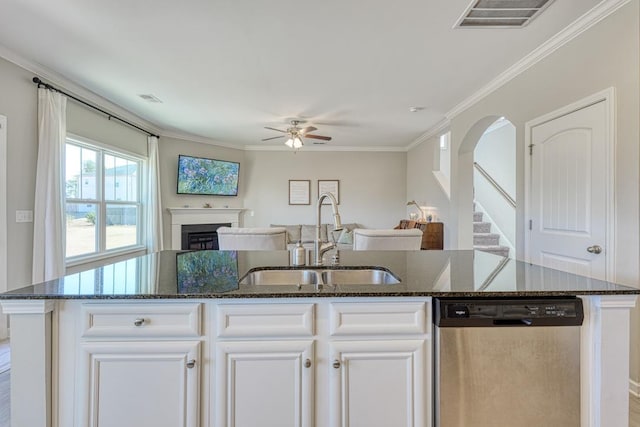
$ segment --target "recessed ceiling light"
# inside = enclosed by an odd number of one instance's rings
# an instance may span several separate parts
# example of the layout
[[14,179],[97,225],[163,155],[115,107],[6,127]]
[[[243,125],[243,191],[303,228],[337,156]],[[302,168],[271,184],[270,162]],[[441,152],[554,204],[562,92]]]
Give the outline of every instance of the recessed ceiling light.
[[155,96],[156,95],[151,94],[139,94],[138,96],[144,100],[151,103],[161,103],[164,102]]

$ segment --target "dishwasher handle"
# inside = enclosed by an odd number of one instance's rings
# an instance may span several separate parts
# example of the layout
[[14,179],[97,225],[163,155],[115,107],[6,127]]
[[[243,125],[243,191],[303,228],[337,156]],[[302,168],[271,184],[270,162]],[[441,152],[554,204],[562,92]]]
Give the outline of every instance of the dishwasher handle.
[[528,319],[525,318],[521,319],[493,319],[493,325],[496,326],[531,326],[533,323],[532,319]]

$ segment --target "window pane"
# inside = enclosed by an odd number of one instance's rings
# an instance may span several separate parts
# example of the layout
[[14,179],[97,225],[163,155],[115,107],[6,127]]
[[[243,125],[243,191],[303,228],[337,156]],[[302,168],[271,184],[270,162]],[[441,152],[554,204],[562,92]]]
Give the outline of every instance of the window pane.
[[67,203],[66,208],[66,257],[70,257],[93,253],[97,251],[97,204]]
[[106,250],[136,245],[138,243],[137,232],[138,209],[136,205],[112,205],[106,205],[107,214],[106,229]]
[[138,201],[137,195],[138,175],[138,163],[122,158],[111,155],[105,155],[105,200],[118,201],[127,201],[131,202]]
[[65,172],[66,192],[67,198],[78,198],[95,200],[97,197],[97,158],[97,151],[70,144],[67,144],[65,148]]

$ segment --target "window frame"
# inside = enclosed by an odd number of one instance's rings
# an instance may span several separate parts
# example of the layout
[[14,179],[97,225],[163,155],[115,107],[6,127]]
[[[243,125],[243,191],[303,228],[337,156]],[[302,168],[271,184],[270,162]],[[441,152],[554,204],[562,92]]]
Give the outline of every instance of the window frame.
[[[94,252],[67,257],[66,250],[67,222],[64,220],[65,252],[65,263],[67,267],[71,267],[107,258],[138,252],[146,251],[145,240],[145,231],[142,225],[146,207],[142,198],[145,182],[143,178],[147,167],[147,159],[140,155],[79,136],[68,133],[65,140],[65,149],[69,145],[96,151],[96,199],[67,198],[65,185],[64,204],[70,203],[91,204],[96,205],[96,239]],[[136,178],[137,194],[136,201],[105,200],[105,180],[104,157],[109,155],[137,163],[138,167],[138,173]],[[137,213],[136,224],[136,244],[106,250],[107,231],[106,218],[107,205],[136,206]],[[62,180],[66,184],[66,154],[63,155]]]

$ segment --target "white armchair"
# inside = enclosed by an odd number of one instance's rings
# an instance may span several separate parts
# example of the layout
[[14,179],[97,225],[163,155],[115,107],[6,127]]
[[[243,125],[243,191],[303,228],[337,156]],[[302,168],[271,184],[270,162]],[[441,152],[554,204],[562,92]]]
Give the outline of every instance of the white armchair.
[[418,229],[355,229],[353,232],[353,250],[420,250],[421,246],[423,232]]
[[242,228],[220,227],[217,229],[218,237],[219,250],[285,250],[287,247],[287,241],[286,228],[282,227],[254,228]]

